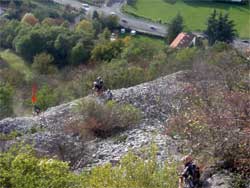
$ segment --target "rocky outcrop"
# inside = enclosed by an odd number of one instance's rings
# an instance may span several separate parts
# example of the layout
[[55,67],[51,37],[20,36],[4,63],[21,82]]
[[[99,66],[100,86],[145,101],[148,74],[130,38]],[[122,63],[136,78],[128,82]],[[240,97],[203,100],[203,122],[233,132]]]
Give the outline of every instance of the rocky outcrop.
[[[174,148],[173,143],[169,138],[162,134],[164,130],[164,122],[170,113],[176,106],[176,100],[173,98],[179,93],[181,93],[185,85],[185,83],[178,78],[183,76],[184,72],[181,72],[166,76],[150,82],[138,85],[133,87],[120,89],[112,91],[115,100],[120,103],[130,103],[143,111],[143,118],[140,124],[136,128],[123,132],[120,136],[116,136],[116,139],[112,138],[103,139],[97,139],[86,145],[91,147],[85,148],[92,157],[92,161],[90,162],[89,166],[117,160],[130,149],[138,149],[154,141],[158,144],[161,151],[160,158],[164,159],[167,155],[167,151],[170,147]],[[64,131],[65,125],[69,124],[71,121],[78,118],[74,111],[76,106],[80,102],[81,98],[72,102],[53,107],[36,117],[8,118],[0,121],[0,132],[7,134],[16,131],[23,135],[17,141],[24,139],[29,143],[35,143],[34,145],[37,150],[44,154],[59,155],[63,159],[69,160],[70,158],[74,158],[74,162],[76,157],[66,156],[62,156],[60,149],[60,147],[65,149],[65,153],[73,154],[72,149],[82,149],[83,145],[77,136],[66,135]],[[87,162],[81,158],[87,159],[84,155],[78,157],[78,161],[74,164],[76,168],[82,168]],[[117,141],[118,137],[125,138],[122,143]],[[170,149],[175,152],[177,152],[174,149]],[[73,147],[68,147],[69,144]]]
[[[137,151],[145,146],[149,146],[153,143],[157,145],[159,149],[157,156],[160,162],[169,158],[180,159],[181,155],[179,151],[178,142],[169,137],[164,134],[166,124],[165,122],[168,118],[171,112],[177,111],[182,107],[177,97],[188,84],[183,79],[185,72],[178,72],[152,81],[128,88],[124,88],[112,91],[114,96],[114,100],[120,103],[129,103],[140,109],[143,113],[143,117],[139,125],[130,129],[105,139],[97,138],[87,142],[83,142],[79,136],[65,133],[64,129],[70,122],[79,118],[75,112],[76,106],[83,99],[80,99],[48,109],[47,111],[35,117],[9,118],[0,121],[0,132],[7,134],[16,131],[23,135],[15,139],[16,143],[22,140],[32,144],[41,155],[46,155],[55,156],[66,161],[70,161],[73,169],[78,171],[85,167],[90,168],[94,166],[109,162],[116,164],[124,154],[131,150]],[[214,182],[219,182],[220,176],[212,176],[208,184],[212,188],[225,188]],[[14,141],[1,141],[0,146],[2,150],[6,149]],[[98,97],[96,100],[101,101]]]
[[203,184],[203,188],[230,188],[231,186],[232,174],[231,174],[226,171],[223,171],[219,172],[218,174],[218,172],[214,174],[206,180]]

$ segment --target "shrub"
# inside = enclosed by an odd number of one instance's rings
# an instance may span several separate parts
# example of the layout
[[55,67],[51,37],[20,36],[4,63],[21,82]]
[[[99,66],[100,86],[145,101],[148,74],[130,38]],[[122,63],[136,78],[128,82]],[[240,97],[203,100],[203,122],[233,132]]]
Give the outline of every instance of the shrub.
[[[93,133],[98,136],[108,136],[114,132],[128,128],[135,125],[139,122],[140,118],[140,111],[131,105],[127,104],[122,105],[117,103],[113,101],[110,101],[105,104],[100,104],[92,99],[85,99],[78,104],[77,110],[82,117],[81,121],[79,123],[83,129],[87,130]],[[74,126],[72,130],[74,133]]]
[[39,158],[35,157],[33,150],[28,147],[23,148],[21,147],[12,147],[8,152],[4,152],[0,154],[0,168],[1,172],[0,181],[0,187],[32,188],[42,188],[46,187],[61,188],[80,187],[80,180],[77,175],[70,172],[69,167],[67,163],[52,159],[43,158]]
[[157,161],[156,153],[156,149],[152,147],[151,150],[144,151],[143,156],[140,157],[131,152],[130,152],[125,156],[121,159],[120,164],[114,167],[110,163],[102,166],[96,167],[88,174],[84,178],[84,184],[86,187],[93,188],[111,187],[114,188],[118,187],[127,188],[151,188],[155,187],[160,188],[170,188],[177,187],[178,180],[178,176],[176,172],[176,164],[172,163],[172,164],[166,162],[164,166],[160,166],[160,165]]
[[156,148],[152,147],[149,151],[148,149],[143,151],[143,155],[140,156],[130,152],[122,158],[119,165],[112,167],[111,164],[100,166],[94,168],[88,172],[84,172],[80,174],[77,174],[70,171],[68,163],[53,159],[43,158],[45,157],[38,158],[30,147],[13,147],[8,151],[0,154],[0,168],[1,172],[0,181],[0,186],[5,188],[9,187],[24,188],[42,188],[46,187],[61,188],[101,188],[105,187],[116,188],[120,187],[125,188],[150,188],[154,187],[161,188],[170,188],[177,187],[178,179],[176,171],[176,164],[172,163],[166,162],[164,166],[159,164],[157,161]]
[[40,110],[45,110],[50,107],[53,106],[57,105],[59,101],[58,95],[55,90],[47,85],[44,85],[39,91],[38,89],[37,96],[37,105],[42,109]]

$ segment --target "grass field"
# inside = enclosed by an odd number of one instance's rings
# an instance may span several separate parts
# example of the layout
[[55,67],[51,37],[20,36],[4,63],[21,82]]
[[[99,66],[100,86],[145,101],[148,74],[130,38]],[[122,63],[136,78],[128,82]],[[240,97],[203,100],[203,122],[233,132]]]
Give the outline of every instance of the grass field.
[[[5,51],[0,51],[0,56],[3,60],[6,64],[7,63],[9,67],[22,73],[25,75],[25,78],[27,81],[32,79],[33,75],[32,72],[28,66],[22,58],[18,56],[14,53],[9,50],[3,50]],[[13,76],[15,76],[14,74]]]
[[175,17],[178,12],[184,17],[184,21],[186,26],[186,30],[197,31],[203,31],[206,26],[206,21],[208,17],[215,8],[218,12],[229,13],[230,18],[234,20],[240,38],[250,38],[250,9],[249,5],[227,4],[223,3],[205,2],[183,2],[183,0],[179,0],[174,4],[167,3],[162,0],[137,0],[136,6],[132,7],[126,5],[124,8],[125,12],[130,13],[136,15],[140,17],[148,18],[156,21],[160,19],[164,22],[168,22],[174,17]]

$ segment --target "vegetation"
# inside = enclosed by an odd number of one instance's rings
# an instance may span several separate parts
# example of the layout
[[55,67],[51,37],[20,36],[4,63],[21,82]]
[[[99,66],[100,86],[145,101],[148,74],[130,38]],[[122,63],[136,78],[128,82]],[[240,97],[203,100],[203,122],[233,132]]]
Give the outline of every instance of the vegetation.
[[0,170],[1,168],[0,187],[3,188],[8,188],[15,187],[19,188],[24,187],[22,188],[48,187],[61,188],[80,187],[79,178],[71,172],[69,171],[69,167],[67,163],[59,161],[53,159],[41,158],[37,158],[34,153],[29,147],[22,148],[18,148],[12,147],[8,152],[0,153]]
[[[30,101],[32,84],[38,84],[37,105],[43,110],[55,105],[88,95],[92,87],[93,80],[98,76],[102,76],[106,88],[114,89],[131,86],[154,79],[160,76],[172,73],[181,70],[190,70],[184,79],[188,86],[178,100],[182,102],[182,107],[174,112],[170,118],[167,133],[171,135],[178,135],[187,141],[183,148],[191,148],[194,155],[200,157],[206,166],[223,160],[223,167],[237,173],[243,179],[249,177],[250,162],[249,133],[249,63],[239,52],[228,45],[217,41],[230,41],[235,35],[232,21],[237,13],[236,27],[240,32],[240,36],[247,36],[249,32],[245,18],[250,8],[234,5],[229,11],[232,18],[222,14],[218,17],[215,13],[210,16],[207,32],[211,46],[204,44],[206,48],[187,48],[178,50],[168,48],[162,40],[141,36],[118,35],[118,40],[110,42],[111,32],[118,27],[118,18],[114,16],[104,17],[95,12],[92,20],[83,19],[73,28],[68,25],[79,12],[69,6],[61,7],[49,1],[37,0],[7,1],[2,2],[8,8],[7,15],[1,16],[0,45],[0,81],[0,118],[17,115],[12,111],[17,111],[16,105],[21,106],[21,115],[30,113],[31,102]],[[18,149],[0,153],[0,187],[91,187],[95,188],[108,187],[134,187],[138,188],[165,187],[176,187],[177,177],[174,163],[163,166],[157,163],[155,151],[143,152],[138,155],[130,153],[121,160],[119,166],[106,165],[95,168],[89,172],[77,175],[71,172],[67,163],[45,158],[37,158],[31,149]],[[119,131],[133,126],[139,123],[141,114],[139,110],[130,105],[120,104],[110,101],[102,106],[89,98],[78,105],[77,113],[82,117],[79,121],[70,122],[64,131],[85,137],[90,136],[109,136]],[[203,25],[213,6],[223,9],[224,4],[209,4],[202,2],[190,2],[178,0],[150,1],[129,1],[135,7],[127,9],[136,9],[140,13],[142,7],[148,16],[155,13],[146,8],[155,7],[161,15],[171,18],[177,13],[178,8],[185,22],[190,29],[204,29]],[[183,28],[183,20],[179,14],[169,26],[169,43]],[[18,137],[19,133],[13,132],[9,134],[1,134],[0,139],[4,141]],[[124,141],[127,137],[119,137],[116,142]],[[199,13],[194,19],[190,19],[198,9]],[[236,184],[242,184],[236,177]],[[226,4],[226,8],[233,6]],[[165,14],[161,13],[163,9]]]
[[174,163],[170,164],[166,162],[162,167],[161,167],[157,161],[156,154],[156,150],[153,146],[150,151],[145,150],[140,157],[130,152],[125,156],[121,160],[119,166],[112,167],[110,163],[106,165],[94,168],[84,179],[86,181],[85,185],[90,188],[95,187],[99,188],[105,186],[113,188],[117,187],[132,188],[130,187],[137,188],[153,188],[151,187],[168,188],[177,187],[178,180],[178,176],[176,172],[176,166]]
[[235,24],[235,28],[238,32],[240,38],[250,38],[249,17],[250,12],[250,8],[248,4],[231,4],[219,2],[195,1],[191,1],[177,0],[173,3],[169,3],[161,0],[147,1],[149,0],[138,0],[134,6],[125,6],[124,9],[127,13],[141,17],[147,18],[156,21],[160,20],[165,23],[169,23],[179,12],[183,17],[184,21],[187,28],[187,30],[196,31],[201,31],[205,30],[206,26],[206,22],[209,16],[215,8],[218,12],[222,12],[223,14],[227,13],[230,15],[229,19],[233,20]]
[[212,45],[217,41],[225,42],[229,43],[232,42],[236,35],[236,31],[234,28],[234,23],[231,19],[230,21],[229,18],[227,14],[224,15],[223,16],[221,12],[218,16],[217,13],[214,9],[214,11],[211,15],[208,20],[207,27],[205,33],[208,37],[208,41],[210,45]]
[[183,18],[180,14],[176,14],[178,15],[172,20],[171,21],[168,27],[167,42],[168,44],[172,44],[170,43],[176,38],[179,33],[181,33],[184,27],[183,24]]
[[12,115],[13,111],[13,106],[12,108],[13,100],[13,91],[12,87],[8,84],[2,83],[0,81],[0,119],[7,117]]
[[21,22],[29,24],[33,26],[38,23],[38,19],[31,13],[26,13],[23,17],[21,21]]
[[41,158],[37,158],[32,150],[28,147],[23,148],[17,147],[18,148],[12,147],[9,151],[0,154],[0,168],[1,172],[0,183],[1,188],[19,187],[26,188],[43,188],[43,186],[57,188],[97,188],[108,187],[112,188],[119,187],[128,188],[132,187],[139,188],[149,188],[153,187],[166,188],[171,188],[177,186],[178,177],[176,171],[176,164],[166,162],[164,166],[161,166],[157,161],[156,152],[157,150],[153,146],[151,150],[146,150],[141,157],[130,152],[130,153],[123,157],[119,166],[115,166],[113,167],[109,164],[93,168],[90,172],[84,172],[78,175],[70,171],[69,166],[66,162],[59,161],[54,159]]
[[[9,68],[15,71],[21,73],[19,74],[23,75],[26,81],[31,80],[33,76],[33,74],[26,62],[20,57],[14,53],[9,50],[4,50],[6,51],[0,51],[0,56],[4,62],[6,62]],[[18,73],[16,74],[12,74],[17,76],[18,74]],[[17,77],[16,78],[17,80]]]
[[[219,161],[223,163],[222,168],[226,168],[239,173],[245,178],[250,176],[249,171],[250,167],[249,164],[250,158],[249,137],[248,133],[249,129],[249,82],[245,79],[249,73],[249,65],[244,59],[237,57],[230,47],[225,44],[217,43],[214,47],[200,57],[198,61],[193,64],[192,72],[184,79],[190,83],[184,91],[183,95],[179,96],[183,104],[180,111],[172,116],[169,123],[168,134],[173,135],[178,135],[189,141],[184,148],[192,148],[193,154],[201,157],[206,165],[210,165]],[[216,56],[213,56],[214,50],[218,50]]]
[[74,21],[74,17],[78,15],[79,15],[80,12],[76,10],[69,6],[62,6],[50,0],[43,0],[45,1],[37,0],[25,0],[21,1],[11,0],[6,0],[1,2],[1,6],[7,7],[7,10],[3,16],[3,17],[11,20],[12,19],[21,20],[22,17],[27,13],[31,14],[37,19],[41,21],[42,20],[48,17],[50,17],[56,19],[62,19],[66,20],[70,22]]
[[140,120],[140,115],[141,115],[140,111],[131,105],[125,104],[121,105],[113,101],[109,101],[103,105],[98,103],[92,99],[91,99],[81,101],[78,107],[77,111],[83,118],[79,121],[69,125],[66,130],[70,132],[84,134],[87,132],[91,133],[95,135],[104,137],[108,136],[117,131],[123,130],[136,125]]

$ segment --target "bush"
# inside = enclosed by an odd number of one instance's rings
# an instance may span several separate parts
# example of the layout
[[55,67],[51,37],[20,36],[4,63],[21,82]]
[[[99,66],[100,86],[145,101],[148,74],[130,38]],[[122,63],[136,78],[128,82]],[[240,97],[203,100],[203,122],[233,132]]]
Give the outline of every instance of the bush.
[[8,152],[4,152],[0,154],[0,168],[1,172],[0,181],[0,186],[5,188],[9,187],[24,188],[41,188],[48,187],[59,188],[63,188],[80,187],[80,180],[77,175],[70,172],[69,167],[67,163],[52,159],[43,158],[39,158],[35,157],[34,152],[28,147],[23,148],[19,147],[12,147]]
[[111,164],[100,166],[94,168],[88,172],[84,172],[80,174],[77,174],[70,171],[68,163],[53,159],[43,158],[38,158],[30,147],[19,147],[13,147],[8,151],[0,154],[0,168],[1,172],[0,181],[0,186],[4,188],[9,188],[13,187],[18,188],[42,188],[46,187],[61,188],[104,188],[102,187],[116,188],[120,187],[125,188],[170,188],[177,187],[178,180],[178,176],[176,172],[176,164],[166,162],[164,166],[159,164],[157,161],[157,151],[155,147],[151,147],[151,149],[144,150],[141,156],[134,154],[130,152],[122,158],[119,165],[112,167]]
[[176,172],[176,164],[172,163],[172,164],[166,162],[164,166],[160,166],[160,165],[157,161],[156,148],[152,146],[151,150],[146,150],[143,152],[143,156],[140,157],[130,152],[125,156],[121,160],[119,165],[114,167],[110,164],[105,165],[93,168],[91,172],[84,177],[84,187],[93,188],[100,188],[104,187],[117,188],[117,187],[128,188],[172,188],[177,187],[178,180],[178,176]]
[[59,101],[58,95],[55,90],[47,85],[44,85],[39,91],[38,89],[37,96],[37,105],[42,109],[40,110],[45,110],[50,107],[53,106],[58,105]]
[[[91,99],[85,99],[79,103],[77,109],[78,113],[83,117],[79,122],[75,129],[78,129],[80,124],[82,128],[88,131],[93,133],[98,136],[104,137],[108,136],[114,132],[122,130],[130,127],[135,125],[139,123],[140,117],[140,111],[131,105],[127,104],[122,105],[117,103],[113,101],[109,101],[108,103],[104,104],[98,104],[95,100]],[[72,132],[75,132],[73,126],[72,128]]]

